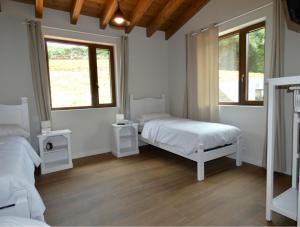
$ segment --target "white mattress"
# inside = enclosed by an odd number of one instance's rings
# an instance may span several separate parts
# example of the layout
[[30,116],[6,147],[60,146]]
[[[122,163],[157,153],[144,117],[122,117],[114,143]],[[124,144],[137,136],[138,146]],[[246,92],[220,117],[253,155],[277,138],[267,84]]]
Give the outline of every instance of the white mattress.
[[45,210],[45,206],[38,192],[35,187],[34,171],[35,167],[40,166],[40,159],[27,140],[21,137],[0,137],[0,205],[4,203],[11,197],[14,192],[25,189],[28,193],[29,205],[30,213],[32,218],[41,218]]
[[27,226],[27,227],[31,226],[38,227],[48,227],[50,226],[45,223],[40,221],[29,219],[22,218],[10,216],[2,216],[4,217],[0,217],[0,226],[15,227],[23,227]]
[[149,140],[152,143],[159,143],[173,147],[184,154],[188,155],[194,152],[199,149],[203,149],[205,150],[227,145],[235,142],[240,135],[240,130],[236,127],[228,125],[215,123],[204,122],[188,120],[189,119],[173,118],[165,118],[163,119],[158,119],[147,122],[144,125],[141,136],[145,139]]

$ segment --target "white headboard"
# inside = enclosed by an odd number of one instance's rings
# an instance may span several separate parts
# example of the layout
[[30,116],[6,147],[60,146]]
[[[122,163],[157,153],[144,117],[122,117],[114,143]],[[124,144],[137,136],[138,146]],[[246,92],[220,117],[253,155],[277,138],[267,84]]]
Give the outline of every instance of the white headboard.
[[30,133],[29,115],[28,108],[28,100],[26,97],[22,97],[21,100],[21,104],[19,105],[0,105],[0,124],[15,124],[19,125],[25,130],[29,133]]
[[165,113],[166,111],[165,95],[163,93],[160,98],[145,97],[147,98],[134,99],[133,95],[130,95],[130,119],[135,122],[137,122],[137,120],[140,116],[144,114],[159,113]]

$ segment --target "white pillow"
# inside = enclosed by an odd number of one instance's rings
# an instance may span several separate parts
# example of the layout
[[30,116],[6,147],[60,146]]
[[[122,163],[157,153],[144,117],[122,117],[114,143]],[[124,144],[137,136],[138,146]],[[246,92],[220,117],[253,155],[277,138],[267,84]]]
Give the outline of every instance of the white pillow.
[[171,115],[166,113],[150,113],[152,114],[147,114],[141,115],[141,116],[138,120],[141,125],[143,125],[145,122],[157,119],[167,118],[171,117]]
[[29,132],[28,132],[18,125],[14,124],[0,124],[0,137],[9,136],[19,136],[27,138],[30,136]]

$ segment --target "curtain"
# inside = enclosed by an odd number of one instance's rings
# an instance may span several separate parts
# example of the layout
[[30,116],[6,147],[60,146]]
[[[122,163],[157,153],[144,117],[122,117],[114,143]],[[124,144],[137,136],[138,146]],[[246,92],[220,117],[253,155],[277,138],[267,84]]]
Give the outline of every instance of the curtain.
[[29,48],[32,73],[32,77],[33,85],[35,100],[36,105],[38,114],[41,121],[46,121],[51,119],[50,97],[48,73],[46,59],[46,55],[44,42],[41,25],[41,22],[37,21],[27,21],[28,32]]
[[191,67],[188,66],[190,65],[194,65],[190,62],[193,60],[192,56],[191,56],[193,52],[190,54],[190,45],[192,38],[190,34],[189,33],[185,35],[185,40],[186,60],[186,78],[185,91],[184,95],[183,110],[182,117],[184,118],[188,118],[188,79],[189,71]]
[[[282,0],[273,0],[273,24],[272,45],[271,64],[270,77],[276,78],[284,76],[284,54],[285,32],[285,20],[283,4]],[[276,94],[276,115],[275,148],[275,157],[274,155],[275,163],[275,170],[279,172],[286,172],[286,147],[285,149],[286,142],[284,107],[284,90],[277,89]],[[267,149],[265,149],[263,163],[266,167],[266,157]]]
[[128,86],[128,37],[126,36],[122,36],[121,39],[121,69],[120,88],[120,113],[124,114],[127,119],[129,114],[128,102],[129,104]]
[[219,117],[219,110],[218,103],[219,99],[218,88],[218,28],[214,27],[212,27],[195,36],[189,35],[186,36],[186,45],[187,54],[186,58],[187,64],[186,90],[185,105],[185,111],[184,115],[188,118],[196,120],[217,122]]

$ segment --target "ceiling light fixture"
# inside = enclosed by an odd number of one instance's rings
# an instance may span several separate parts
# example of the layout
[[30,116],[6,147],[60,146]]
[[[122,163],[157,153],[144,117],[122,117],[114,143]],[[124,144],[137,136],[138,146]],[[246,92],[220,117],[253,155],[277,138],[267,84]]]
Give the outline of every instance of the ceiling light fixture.
[[110,25],[114,27],[118,27],[120,28],[125,27],[130,25],[129,19],[128,21],[125,16],[120,7],[119,0],[118,1],[118,3],[117,10],[110,22]]

